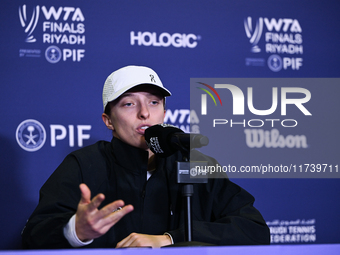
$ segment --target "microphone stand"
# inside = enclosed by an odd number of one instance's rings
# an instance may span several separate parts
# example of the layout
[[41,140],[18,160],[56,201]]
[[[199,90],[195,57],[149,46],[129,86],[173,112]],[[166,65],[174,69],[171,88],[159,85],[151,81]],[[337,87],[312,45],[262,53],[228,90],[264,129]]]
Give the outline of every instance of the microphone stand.
[[191,153],[184,149],[183,148],[182,153],[184,161],[177,161],[177,183],[183,184],[182,189],[182,197],[185,204],[185,243],[176,244],[173,246],[207,246],[212,244],[197,242],[193,242],[192,233],[193,228],[192,219],[192,211],[191,206],[192,204],[191,199],[194,193],[194,188],[193,184],[205,183],[209,182],[208,181],[207,177],[203,176],[201,171],[197,171],[197,167],[202,167],[207,165],[207,161],[190,161],[190,154]]
[[[193,197],[194,192],[193,188],[193,184],[187,181],[180,180],[182,179],[180,178],[177,179],[178,183],[183,183],[182,190],[182,196],[185,203],[185,216],[184,214],[185,220],[185,241],[187,242],[191,242],[192,240],[192,220],[191,199],[192,195]],[[184,164],[187,162],[178,162],[177,169],[177,176],[179,177],[179,168],[180,170],[182,165],[186,166],[188,164]]]

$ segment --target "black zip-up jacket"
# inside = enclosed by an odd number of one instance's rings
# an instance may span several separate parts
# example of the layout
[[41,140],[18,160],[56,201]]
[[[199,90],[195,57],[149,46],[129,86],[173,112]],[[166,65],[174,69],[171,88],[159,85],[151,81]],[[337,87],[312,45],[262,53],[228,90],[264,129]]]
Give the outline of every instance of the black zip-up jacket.
[[[113,137],[111,142],[101,141],[76,151],[69,154],[41,188],[39,203],[27,223],[22,234],[23,249],[72,248],[63,234],[63,228],[75,213],[80,199],[79,183],[84,183],[89,187],[93,196],[102,192],[106,198],[99,208],[118,199],[134,206],[134,210],[125,216],[104,235],[96,239],[90,244],[84,247],[97,248],[108,248],[113,247],[132,232],[157,235],[167,232],[171,234],[175,243],[184,242],[184,206],[182,202],[181,186],[177,183],[176,161],[181,161],[181,154],[177,153],[167,158],[157,158],[157,166],[151,177],[147,181],[147,172],[148,152],[128,145]],[[218,245],[240,245],[269,244],[270,240],[269,230],[259,211],[253,207],[254,197],[247,192],[226,178],[210,179],[207,184],[195,184],[192,200],[193,240]],[[195,151],[196,160],[208,161],[210,165],[217,165],[215,159]]]

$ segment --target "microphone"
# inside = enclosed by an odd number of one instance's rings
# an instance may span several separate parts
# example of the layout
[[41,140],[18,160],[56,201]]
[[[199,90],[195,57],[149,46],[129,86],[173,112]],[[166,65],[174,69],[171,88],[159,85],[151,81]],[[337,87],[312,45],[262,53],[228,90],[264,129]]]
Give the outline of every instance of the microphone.
[[150,127],[145,130],[145,139],[148,146],[153,153],[157,154],[162,157],[166,157],[171,155],[179,150],[183,151],[187,151],[194,148],[199,148],[208,145],[209,141],[207,137],[200,134],[195,134],[185,133],[180,129],[174,126],[167,124],[159,124]]

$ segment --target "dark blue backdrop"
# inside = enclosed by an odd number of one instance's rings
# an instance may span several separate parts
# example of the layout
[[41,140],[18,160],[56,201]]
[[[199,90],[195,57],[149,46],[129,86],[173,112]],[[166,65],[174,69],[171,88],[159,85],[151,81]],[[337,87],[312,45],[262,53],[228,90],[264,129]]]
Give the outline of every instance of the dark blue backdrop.
[[[185,130],[190,130],[188,115],[190,107],[190,78],[314,78],[339,77],[340,2],[335,0],[325,1],[280,0],[236,1],[111,1],[107,0],[91,1],[13,1],[5,0],[0,3],[1,64],[0,125],[1,199],[1,220],[0,249],[20,249],[20,233],[27,219],[37,204],[39,188],[69,152],[101,139],[110,140],[111,134],[102,123],[101,116],[102,111],[101,94],[104,81],[111,72],[123,66],[132,64],[149,66],[158,73],[166,87],[175,95],[167,100],[167,123],[177,125]],[[338,198],[340,194],[339,179],[292,179],[272,178],[268,179],[235,179],[234,181],[252,193],[256,198],[255,206],[260,210],[271,228],[273,244],[298,243],[336,243],[340,242],[339,205]],[[327,101],[331,109],[323,116],[323,107],[312,120],[301,124],[298,134],[316,138],[318,150],[303,148],[253,148],[251,152],[271,155],[273,151],[282,155],[283,163],[291,164],[289,156],[302,154],[311,161],[300,163],[338,164],[339,101],[337,96],[340,91],[336,86],[329,91],[321,84],[311,89],[312,97],[310,103],[315,108]],[[245,142],[243,138],[232,144],[224,144],[225,157],[216,159],[224,161],[229,158],[239,157]],[[242,155],[249,162],[257,160],[245,150]],[[331,152],[331,161],[313,162],[314,158],[323,159],[323,151],[327,160]],[[205,152],[214,157],[214,150],[207,147]]]

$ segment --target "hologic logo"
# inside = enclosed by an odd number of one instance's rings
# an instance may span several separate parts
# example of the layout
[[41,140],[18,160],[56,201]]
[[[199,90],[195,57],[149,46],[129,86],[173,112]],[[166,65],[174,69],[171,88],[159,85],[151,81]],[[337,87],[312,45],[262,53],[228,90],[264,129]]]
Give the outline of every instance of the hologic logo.
[[[201,97],[201,113],[202,115],[206,115],[207,113],[207,96],[206,94],[202,94]],[[220,97],[216,90],[211,86],[207,84],[199,82],[198,83],[203,85],[207,87],[212,91],[214,92],[214,93],[217,97],[218,98],[221,105],[222,107],[222,102]],[[216,101],[213,95],[206,89],[200,87],[196,87],[206,92],[213,100],[215,104],[216,107],[217,105]]]
[[28,119],[20,123],[16,131],[16,139],[18,143],[21,148],[27,151],[32,152],[39,150],[44,144],[46,140],[46,132],[44,127],[41,123],[37,121],[32,119]]
[[134,46],[136,42],[138,46],[146,46],[163,47],[167,47],[172,46],[178,48],[182,47],[183,48],[187,47],[190,48],[195,48],[200,37],[193,34],[187,34],[175,33],[171,35],[165,32],[162,33],[158,36],[156,32],[138,32],[130,31],[130,44]]

